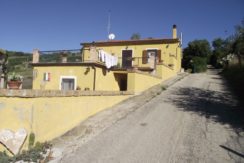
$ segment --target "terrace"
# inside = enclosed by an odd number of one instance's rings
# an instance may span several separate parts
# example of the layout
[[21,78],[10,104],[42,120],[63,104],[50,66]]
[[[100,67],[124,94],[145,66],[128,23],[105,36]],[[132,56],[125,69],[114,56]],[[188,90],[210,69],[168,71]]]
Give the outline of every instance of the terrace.
[[[93,53],[89,48],[89,58],[85,57],[84,56],[84,50],[88,50],[86,49],[81,49],[63,50],[41,51],[35,49],[33,52],[33,60],[32,64],[41,66],[52,65],[81,65],[94,64],[98,66],[106,67],[106,63],[102,61],[97,52],[97,51]],[[135,57],[125,56],[123,57],[117,57],[117,64],[108,69],[119,71],[135,70],[146,71],[152,71],[155,69],[156,63],[160,63],[156,57]]]

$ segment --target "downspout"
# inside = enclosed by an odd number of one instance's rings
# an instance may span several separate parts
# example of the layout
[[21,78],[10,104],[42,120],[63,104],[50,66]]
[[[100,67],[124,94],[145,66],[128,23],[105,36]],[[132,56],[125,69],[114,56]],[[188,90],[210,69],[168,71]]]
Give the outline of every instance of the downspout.
[[154,67],[153,74],[154,74],[158,73],[156,71],[157,67],[157,63],[158,53],[157,55],[158,51],[157,50],[154,56]]
[[95,91],[96,87],[96,70],[95,66],[92,66],[93,71],[94,69],[94,74],[93,87],[93,91]]
[[156,67],[158,55],[157,53],[159,52],[157,50],[154,60],[154,69],[156,72]]

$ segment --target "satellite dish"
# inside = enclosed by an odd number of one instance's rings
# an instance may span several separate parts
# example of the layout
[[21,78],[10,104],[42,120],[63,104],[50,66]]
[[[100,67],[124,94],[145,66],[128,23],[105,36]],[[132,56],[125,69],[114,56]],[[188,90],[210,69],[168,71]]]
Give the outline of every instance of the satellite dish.
[[112,33],[108,35],[109,40],[114,40],[115,38],[115,34]]

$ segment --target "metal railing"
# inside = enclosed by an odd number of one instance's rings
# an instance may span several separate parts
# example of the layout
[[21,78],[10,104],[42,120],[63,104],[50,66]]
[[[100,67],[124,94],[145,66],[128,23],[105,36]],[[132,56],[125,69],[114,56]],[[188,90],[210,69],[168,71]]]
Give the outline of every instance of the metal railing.
[[61,50],[43,51],[39,51],[40,57],[39,62],[42,63],[61,63],[65,62],[70,63],[82,62],[82,58],[83,60],[81,49],[74,49],[70,50]]
[[[74,49],[70,50],[61,50],[43,51],[39,51],[40,56],[39,61],[39,63],[80,63],[85,61],[83,57],[83,53],[81,49]],[[155,66],[157,61],[156,57],[154,61],[150,60],[150,57],[118,57],[118,62],[117,66],[114,66],[115,69],[129,69],[137,67],[140,68],[155,68]],[[98,61],[102,62],[98,57],[97,61]]]
[[117,68],[126,69],[130,68],[139,67],[153,67],[154,65],[154,63],[150,63],[149,57],[129,57],[125,58],[119,57],[118,60],[118,65],[114,67]]

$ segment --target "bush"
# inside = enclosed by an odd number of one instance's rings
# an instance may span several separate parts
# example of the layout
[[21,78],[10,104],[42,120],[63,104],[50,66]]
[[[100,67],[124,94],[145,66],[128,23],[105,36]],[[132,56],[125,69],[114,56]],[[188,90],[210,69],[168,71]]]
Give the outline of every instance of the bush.
[[4,152],[0,152],[0,163],[7,163],[11,162],[11,158],[7,155],[5,151]]
[[207,58],[205,57],[193,57],[192,60],[192,69],[193,73],[205,72],[207,69]]
[[239,67],[237,64],[236,66],[232,66],[225,69],[224,70],[222,74],[226,79],[229,85],[235,94],[238,96],[240,102],[241,101],[244,105],[244,67]]
[[51,149],[51,144],[47,143],[48,142],[42,143],[37,142],[34,147],[33,147],[26,151],[27,150],[24,150],[19,154],[15,156],[11,157],[6,154],[6,152],[0,152],[0,163],[6,163],[19,161],[21,160],[29,162],[39,162],[44,159],[44,156],[42,155],[46,154],[48,149]]
[[30,133],[29,138],[29,144],[28,145],[29,149],[33,147],[35,140],[35,134],[34,133]]

